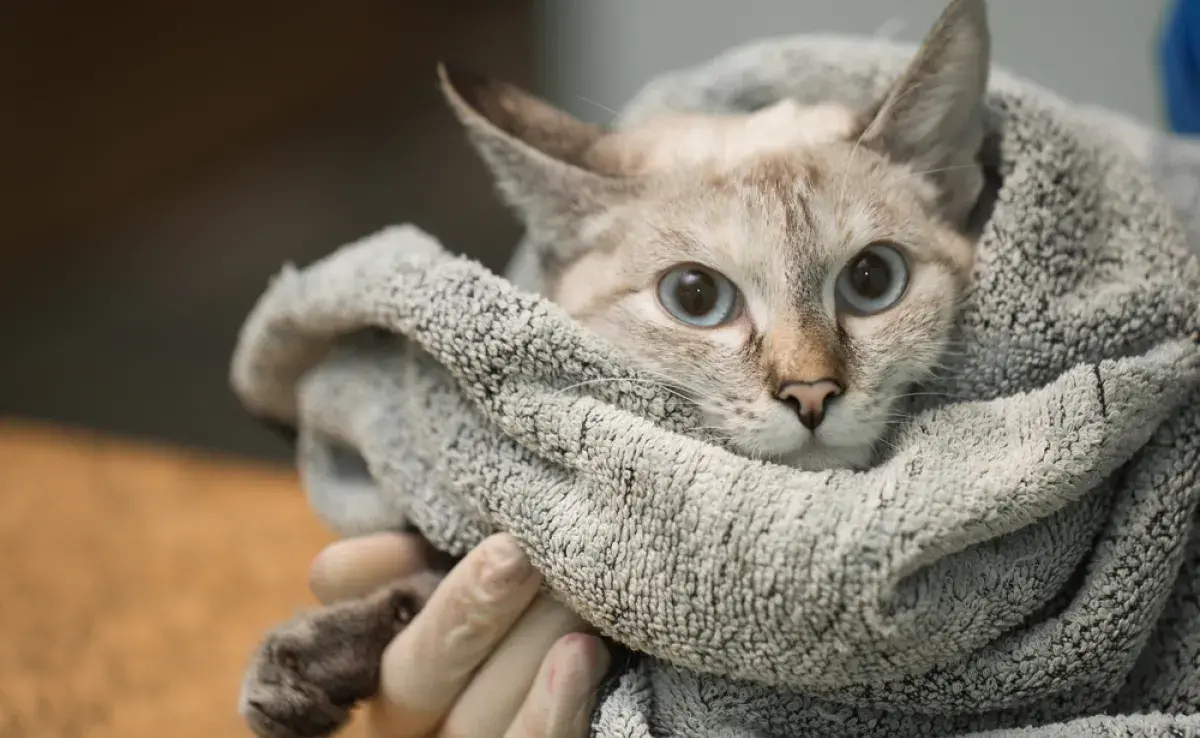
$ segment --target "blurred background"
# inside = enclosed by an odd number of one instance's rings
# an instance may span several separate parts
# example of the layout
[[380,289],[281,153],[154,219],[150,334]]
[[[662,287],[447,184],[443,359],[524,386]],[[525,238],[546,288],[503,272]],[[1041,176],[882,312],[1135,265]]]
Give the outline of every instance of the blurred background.
[[[245,416],[227,387],[227,364],[239,324],[272,275],[287,261],[304,264],[387,224],[410,221],[499,270],[519,235],[435,90],[434,61],[445,56],[531,88],[583,117],[604,123],[653,73],[703,60],[731,45],[763,36],[811,31],[855,32],[916,41],[944,5],[944,0],[491,0],[294,2],[180,3],[117,0],[106,4],[64,1],[5,3],[0,28],[0,413],[36,419],[259,458],[286,459],[284,445]],[[1153,48],[1166,0],[1004,0],[991,3],[997,62],[1077,100],[1109,106],[1156,125],[1161,117]]]

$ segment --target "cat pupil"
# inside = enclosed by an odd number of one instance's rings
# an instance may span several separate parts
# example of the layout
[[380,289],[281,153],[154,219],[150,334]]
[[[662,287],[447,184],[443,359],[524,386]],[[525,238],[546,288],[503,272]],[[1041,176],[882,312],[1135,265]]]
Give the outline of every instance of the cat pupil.
[[693,269],[687,271],[680,275],[675,288],[675,296],[679,306],[690,315],[696,317],[703,317],[714,309],[718,300],[719,292],[716,280],[707,272]]
[[885,295],[892,281],[891,269],[884,259],[874,253],[866,253],[855,261],[850,271],[850,285],[858,295],[868,299],[877,299]]

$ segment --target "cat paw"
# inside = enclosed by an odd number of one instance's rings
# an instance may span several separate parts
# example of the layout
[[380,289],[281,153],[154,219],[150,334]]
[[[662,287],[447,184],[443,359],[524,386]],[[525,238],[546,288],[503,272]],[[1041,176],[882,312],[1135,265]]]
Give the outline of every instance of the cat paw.
[[373,696],[377,690],[382,656],[387,645],[420,611],[436,583],[432,577],[422,576],[387,586],[366,597],[320,608],[303,614],[269,633],[253,656],[244,679],[239,702],[239,713],[259,738],[315,738],[329,735],[343,727],[356,703]]

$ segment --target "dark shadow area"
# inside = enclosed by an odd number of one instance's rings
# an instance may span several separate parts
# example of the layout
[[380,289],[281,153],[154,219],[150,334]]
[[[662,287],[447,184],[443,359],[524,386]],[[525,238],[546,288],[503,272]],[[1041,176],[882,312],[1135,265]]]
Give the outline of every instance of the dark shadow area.
[[286,458],[288,446],[240,408],[227,385],[228,362],[240,323],[273,274],[287,262],[304,264],[385,225],[411,221],[493,268],[501,268],[519,234],[436,89],[435,62],[448,57],[536,89],[533,10],[530,2],[382,3],[324,4],[240,6],[223,0],[192,8],[127,2],[101,10],[73,1],[10,12],[0,32],[0,90],[19,113],[0,117],[5,162],[0,217],[0,415],[17,415],[257,457]]

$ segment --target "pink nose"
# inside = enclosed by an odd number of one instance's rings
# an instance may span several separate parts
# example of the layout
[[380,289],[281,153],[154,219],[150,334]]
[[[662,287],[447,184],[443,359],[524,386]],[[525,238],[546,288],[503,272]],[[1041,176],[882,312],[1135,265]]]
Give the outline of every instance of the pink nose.
[[844,388],[835,380],[827,378],[813,381],[786,381],[781,385],[778,398],[795,406],[800,422],[810,430],[815,430],[823,421],[829,400],[842,394]]

